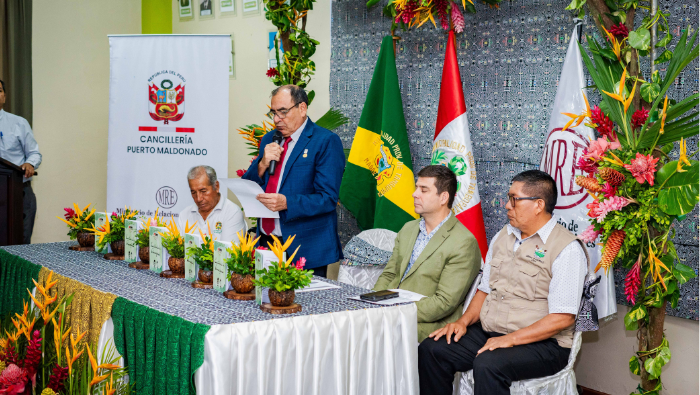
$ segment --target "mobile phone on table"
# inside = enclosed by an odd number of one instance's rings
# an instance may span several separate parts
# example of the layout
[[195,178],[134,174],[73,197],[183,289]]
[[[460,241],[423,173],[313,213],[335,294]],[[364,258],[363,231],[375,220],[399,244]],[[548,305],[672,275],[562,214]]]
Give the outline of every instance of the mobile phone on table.
[[381,291],[373,292],[360,295],[361,300],[374,301],[379,301],[398,297],[399,293],[394,291],[385,290]]

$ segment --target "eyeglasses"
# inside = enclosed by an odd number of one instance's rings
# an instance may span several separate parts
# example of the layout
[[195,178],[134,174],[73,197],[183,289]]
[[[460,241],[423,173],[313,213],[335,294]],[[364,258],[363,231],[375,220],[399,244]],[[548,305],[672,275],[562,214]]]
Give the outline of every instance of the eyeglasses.
[[534,200],[543,199],[540,197],[516,197],[512,195],[508,195],[510,204],[512,207],[516,207],[515,206],[516,201],[523,200]]
[[293,108],[298,106],[301,102],[299,102],[295,104],[295,105],[288,109],[281,109],[276,111],[272,110],[270,110],[267,114],[270,118],[274,119],[275,115],[281,119],[285,119],[287,115]]

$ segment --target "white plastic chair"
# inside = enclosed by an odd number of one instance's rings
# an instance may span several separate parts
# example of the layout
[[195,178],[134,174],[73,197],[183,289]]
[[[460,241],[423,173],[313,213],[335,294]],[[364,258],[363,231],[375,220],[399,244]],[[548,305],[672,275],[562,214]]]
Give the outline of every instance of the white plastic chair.
[[[573,342],[567,366],[559,372],[554,375],[535,379],[519,381],[514,381],[511,385],[510,389],[511,395],[543,395],[547,394],[568,395],[578,395],[576,384],[576,377],[574,371],[574,366],[581,344],[581,332],[574,332]],[[453,395],[474,395],[474,387],[473,370],[465,372],[460,372],[456,374],[454,386]],[[468,293],[464,306],[463,311],[465,311],[475,294],[483,274],[479,273]]]
[[[377,280],[383,271],[386,265],[366,265],[356,266],[343,264],[341,260],[341,264],[339,268],[338,281],[355,286],[369,289],[373,288]],[[391,252],[393,250],[397,233],[384,229],[373,229],[364,231],[354,237],[359,238],[373,246],[380,249]]]

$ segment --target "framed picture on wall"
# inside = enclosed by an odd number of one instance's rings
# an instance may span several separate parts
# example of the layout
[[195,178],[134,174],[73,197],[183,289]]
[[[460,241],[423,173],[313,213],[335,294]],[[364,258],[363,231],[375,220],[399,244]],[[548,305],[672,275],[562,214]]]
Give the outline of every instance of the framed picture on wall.
[[212,0],[200,0],[200,6],[199,10],[200,16],[211,16],[212,14]]
[[235,13],[235,0],[219,0],[220,2],[220,11],[222,14],[227,13]]
[[192,3],[193,0],[178,0],[179,10],[179,14],[180,18],[190,18],[194,16],[193,12]]
[[244,16],[251,15],[259,14],[260,12],[259,0],[242,0],[242,7],[243,11],[242,12]]

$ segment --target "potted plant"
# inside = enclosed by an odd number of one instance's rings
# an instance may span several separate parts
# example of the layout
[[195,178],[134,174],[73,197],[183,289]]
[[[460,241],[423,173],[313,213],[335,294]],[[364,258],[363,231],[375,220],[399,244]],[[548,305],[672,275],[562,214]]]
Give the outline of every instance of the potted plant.
[[273,306],[282,307],[289,306],[294,302],[295,294],[295,290],[308,286],[311,282],[313,270],[303,270],[306,261],[303,257],[298,260],[296,264],[292,264],[294,257],[298,251],[299,246],[295,251],[287,260],[283,259],[283,255],[285,251],[292,243],[294,236],[288,238],[284,245],[273,234],[274,245],[268,245],[277,258],[277,262],[272,262],[272,265],[257,272],[261,277],[253,282],[255,286],[265,287],[269,288],[268,293],[270,302]]
[[255,250],[254,246],[258,242],[259,238],[253,239],[253,236],[243,231],[237,233],[239,241],[238,245],[233,244],[227,251],[230,253],[230,256],[226,261],[229,271],[228,279],[230,280],[232,286],[236,292],[244,294],[252,292],[254,285],[253,283],[255,271]]
[[[168,265],[172,274],[179,275],[184,274],[184,259],[185,255],[184,246],[184,239],[181,235],[177,226],[171,217],[170,223],[165,226],[169,230],[164,233],[160,233],[162,237],[162,245],[168,252],[170,256],[168,260]],[[195,225],[190,226],[187,221],[185,228],[185,233],[189,233],[193,229]]]
[[133,218],[138,212],[126,207],[121,215],[119,215],[114,212],[111,214],[110,219],[106,224],[98,229],[93,228],[89,229],[91,231],[96,235],[100,237],[98,241],[98,246],[101,250],[108,242],[112,250],[112,256],[118,256],[120,257],[124,255],[125,221],[125,220]]
[[81,210],[78,204],[74,203],[72,208],[64,208],[65,213],[64,218],[56,217],[67,224],[69,228],[68,235],[72,241],[78,239],[79,246],[83,248],[92,247],[94,246],[94,234],[89,231],[90,228],[94,228],[94,215],[95,211],[94,207],[90,212],[87,211],[91,204],[88,204],[85,208]]
[[209,235],[204,235],[200,228],[199,230],[202,241],[201,245],[199,247],[191,248],[186,255],[189,257],[193,257],[199,267],[198,276],[200,282],[209,285],[213,284],[213,272],[214,240],[211,236],[210,228],[207,221],[207,226],[209,231]]
[[137,244],[139,247],[139,257],[142,263],[148,265],[150,262],[149,244],[150,232],[150,226],[165,226],[165,224],[158,216],[158,210],[157,208],[154,217],[150,218],[142,219],[143,229],[139,230],[137,234]]

